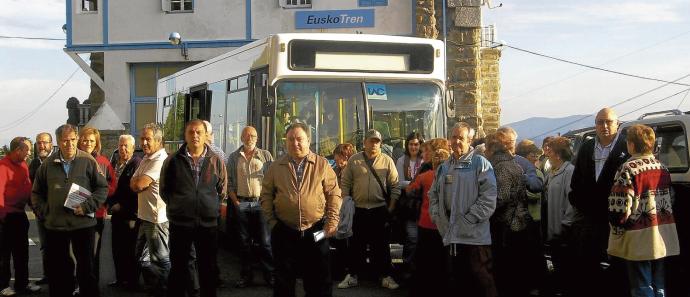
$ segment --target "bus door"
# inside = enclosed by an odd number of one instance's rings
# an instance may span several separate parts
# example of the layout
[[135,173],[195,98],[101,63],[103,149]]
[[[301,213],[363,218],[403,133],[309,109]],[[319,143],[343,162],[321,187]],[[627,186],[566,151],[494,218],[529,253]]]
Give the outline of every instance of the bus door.
[[259,147],[273,153],[274,146],[273,127],[273,120],[274,110],[272,97],[275,95],[270,94],[270,89],[268,81],[268,68],[265,67],[260,69],[252,70],[250,74],[250,93],[248,109],[248,123],[256,128],[258,136],[257,145]]
[[185,121],[185,125],[189,121],[193,119],[209,120],[210,116],[210,110],[211,106],[210,101],[211,97],[209,93],[208,95],[207,84],[202,85],[190,88],[190,93],[186,95],[185,106],[185,113],[184,117]]

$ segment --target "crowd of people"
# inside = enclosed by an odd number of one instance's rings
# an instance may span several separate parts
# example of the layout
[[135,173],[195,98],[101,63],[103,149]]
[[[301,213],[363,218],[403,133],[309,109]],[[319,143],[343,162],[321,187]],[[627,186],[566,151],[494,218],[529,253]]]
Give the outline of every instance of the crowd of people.
[[[255,285],[253,263],[257,259],[265,284],[272,287],[274,296],[295,296],[296,277],[302,278],[306,296],[332,296],[334,287],[344,289],[362,285],[360,280],[365,274],[375,278],[383,289],[399,289],[401,278],[409,287],[410,296],[440,296],[454,290],[468,296],[592,296],[665,296],[664,258],[681,253],[672,208],[674,199],[669,171],[654,156],[655,132],[649,127],[635,124],[620,134],[616,112],[606,107],[595,116],[596,137],[584,143],[575,155],[567,138],[556,136],[546,138],[540,147],[528,139],[517,143],[518,133],[506,126],[480,139],[469,124],[456,122],[446,138],[427,139],[415,131],[406,138],[404,155],[396,160],[382,152],[383,136],[373,128],[364,134],[363,151],[357,152],[353,144],[341,143],[333,149],[334,163],[311,151],[311,127],[299,122],[285,126],[286,154],[278,159],[257,146],[257,130],[249,125],[241,131],[242,146],[228,155],[214,145],[210,123],[196,119],[185,124],[185,142],[176,152],[165,152],[162,129],[156,124],[146,124],[140,132],[141,157],[134,154],[135,138],[130,135],[120,135],[115,164],[102,155],[99,130],[63,125],[56,129],[57,151],[52,151],[52,134],[45,132],[36,135],[36,158],[27,165],[33,144],[27,137],[16,137],[10,142],[10,151],[0,164],[0,297],[40,291],[40,284],[47,284],[50,296],[99,296],[99,262],[105,214],[111,214],[113,256],[116,279],[108,285],[134,290],[145,289],[152,296],[216,296],[221,277],[216,255],[221,200],[228,199],[229,217],[236,232],[240,262],[238,288]],[[28,281],[28,229],[27,204],[35,213],[45,276],[35,284]],[[394,227],[402,231],[404,273],[394,273],[390,245]],[[334,285],[330,248],[334,246],[345,276]],[[11,261],[14,265],[14,284],[10,287]]]

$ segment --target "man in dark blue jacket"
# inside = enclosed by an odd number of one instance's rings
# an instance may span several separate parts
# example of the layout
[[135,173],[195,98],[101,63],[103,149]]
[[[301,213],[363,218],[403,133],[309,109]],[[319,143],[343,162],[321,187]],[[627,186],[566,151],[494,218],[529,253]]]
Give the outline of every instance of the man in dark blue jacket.
[[114,193],[106,202],[112,215],[111,219],[112,233],[112,249],[116,280],[108,285],[113,286],[122,286],[131,287],[136,286],[139,276],[137,268],[137,260],[135,256],[138,229],[136,226],[138,203],[138,195],[130,188],[130,181],[141,161],[140,157],[134,155],[134,137],[130,135],[121,135],[119,139],[118,147],[119,161],[114,165],[118,180],[116,189]]
[[209,149],[206,143],[207,131],[202,120],[193,120],[187,123],[185,130],[185,144],[175,153],[168,158],[163,166],[161,177],[161,196],[167,205],[167,214],[170,224],[170,251],[171,269],[168,282],[168,296],[184,296],[190,275],[189,263],[191,247],[193,243],[197,255],[201,297],[216,297],[216,277],[215,273],[217,245],[217,225],[221,200],[225,197],[227,185],[227,175],[224,161]]
[[[576,210],[576,217],[572,227],[571,241],[575,252],[572,275],[573,283],[569,286],[573,296],[598,295],[612,296],[610,290],[614,288],[623,288],[620,292],[624,296],[628,293],[627,285],[622,285],[627,279],[611,279],[605,276],[600,264],[607,259],[607,248],[609,232],[608,213],[608,199],[617,169],[630,157],[628,153],[624,135],[618,131],[619,120],[616,114],[611,108],[604,108],[598,112],[595,119],[596,137],[582,144],[578,152],[571,183],[571,191],[569,195],[569,200]],[[608,271],[622,268],[614,259]],[[604,288],[597,291],[591,291],[592,288]],[[625,272],[610,275],[625,275]],[[618,284],[613,287],[610,283]]]

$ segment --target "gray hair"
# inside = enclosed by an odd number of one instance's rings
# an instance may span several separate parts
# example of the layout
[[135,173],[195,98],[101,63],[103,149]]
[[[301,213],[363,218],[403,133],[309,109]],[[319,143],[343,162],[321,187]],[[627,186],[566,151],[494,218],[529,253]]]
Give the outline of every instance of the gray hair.
[[135,143],[135,139],[132,135],[126,134],[124,134],[119,136],[119,141],[123,141],[124,140],[129,141],[133,146]]
[[475,131],[468,123],[464,122],[456,122],[453,126],[451,130],[451,132],[457,129],[466,129],[468,132],[468,138],[471,140],[475,133]]
[[163,133],[162,129],[159,124],[153,123],[147,123],[149,124],[145,124],[141,131],[147,130],[151,130],[152,131],[154,135],[154,139],[158,142],[162,142],[163,138]]
[[508,126],[504,126],[497,129],[497,132],[510,133],[516,136],[514,137],[517,139],[518,134],[517,133],[514,129]]
[[52,135],[50,133],[46,132],[41,132],[36,135],[36,137],[37,141],[39,137],[40,138],[43,135],[49,136],[48,137],[52,143],[53,140]]
[[62,136],[64,132],[72,132],[76,134],[78,134],[78,129],[74,125],[68,124],[63,124],[56,129],[55,133],[56,137],[58,140],[61,139]]
[[206,129],[208,134],[212,134],[213,133],[212,128],[212,126],[210,122],[206,120],[203,121],[203,122],[205,126],[205,130]]

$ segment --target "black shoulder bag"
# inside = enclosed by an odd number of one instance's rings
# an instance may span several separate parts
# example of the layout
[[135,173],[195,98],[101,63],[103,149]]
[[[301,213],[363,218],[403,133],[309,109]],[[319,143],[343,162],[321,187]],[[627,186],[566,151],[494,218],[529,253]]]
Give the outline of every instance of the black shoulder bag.
[[366,159],[364,160],[370,171],[375,178],[379,185],[381,189],[388,208],[388,204],[390,204],[390,196],[376,172],[371,164],[370,164]]

